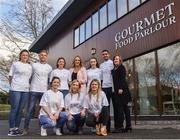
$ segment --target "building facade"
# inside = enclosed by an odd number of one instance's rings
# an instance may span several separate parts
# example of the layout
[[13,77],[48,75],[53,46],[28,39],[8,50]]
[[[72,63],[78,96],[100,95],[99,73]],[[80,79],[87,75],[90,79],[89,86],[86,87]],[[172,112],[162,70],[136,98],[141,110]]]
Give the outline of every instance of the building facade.
[[180,113],[180,9],[179,11],[180,4],[179,0],[108,0],[70,0],[49,25],[45,31],[40,36],[30,47],[30,51],[37,52],[43,49],[49,49],[49,63],[55,67],[56,60],[61,56],[65,57],[67,63],[67,67],[71,67],[72,59],[77,55],[81,56],[85,65],[88,66],[88,61],[92,55],[98,58],[99,62],[102,62],[101,53],[102,49],[109,49],[112,58],[115,54],[119,54],[122,56],[127,72],[127,78],[132,95],[133,100],[131,104],[131,109],[132,113],[141,116],[178,116]]

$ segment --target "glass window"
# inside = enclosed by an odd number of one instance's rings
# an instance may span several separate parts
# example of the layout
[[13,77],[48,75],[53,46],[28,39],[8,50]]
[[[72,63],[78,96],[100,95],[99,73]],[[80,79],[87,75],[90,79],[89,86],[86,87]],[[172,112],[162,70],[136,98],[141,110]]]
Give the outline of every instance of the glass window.
[[134,110],[133,111],[134,107],[135,96],[134,89],[134,80],[133,65],[133,59],[129,59],[131,60],[128,60],[123,63],[126,69],[126,78],[128,85],[131,95],[132,99],[132,102],[129,102],[128,105],[130,109],[130,113],[133,114]]
[[118,18],[119,18],[125,14],[127,13],[127,0],[117,0],[118,14]]
[[84,23],[80,25],[80,42],[81,44],[84,40],[85,42],[85,23]]
[[108,3],[108,24],[109,24],[116,20],[116,0],[110,0]]
[[137,85],[138,89],[138,107],[136,107],[140,110],[138,111],[140,115],[156,115],[158,114],[157,103],[156,83],[155,63],[155,56],[154,52],[141,56],[136,58],[135,59],[136,71],[136,75],[137,79],[136,79],[138,86]]
[[161,89],[163,112],[164,114],[169,115],[180,114],[180,43],[178,43],[173,45],[172,45],[162,49],[158,50],[159,69],[160,73],[160,81]]
[[75,29],[74,36],[74,44],[75,46],[79,45],[79,27]]
[[100,30],[107,26],[107,7],[105,4],[100,10]]
[[135,8],[136,7],[140,4],[140,0],[129,0],[129,11]]
[[92,19],[92,25],[93,23],[92,27],[92,31],[93,35],[97,33],[99,30],[99,23],[98,12],[97,12],[93,14]]
[[87,39],[91,37],[92,33],[91,28],[92,30],[91,25],[91,17],[87,19],[86,22],[86,39]]

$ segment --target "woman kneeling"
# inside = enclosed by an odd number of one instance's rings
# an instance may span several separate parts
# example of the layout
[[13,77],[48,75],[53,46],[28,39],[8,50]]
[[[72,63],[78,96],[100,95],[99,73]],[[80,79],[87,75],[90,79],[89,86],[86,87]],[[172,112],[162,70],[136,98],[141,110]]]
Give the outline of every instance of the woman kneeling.
[[53,128],[53,129],[57,136],[58,135],[62,135],[59,128],[61,128],[65,122],[67,117],[66,113],[63,113],[61,112],[64,107],[64,102],[63,95],[58,89],[58,88],[60,84],[60,79],[57,77],[53,77],[52,80],[51,85],[51,89],[44,93],[40,102],[41,109],[40,112],[39,119],[41,127],[41,136],[47,136],[47,134],[46,129],[49,128]]
[[109,107],[108,109],[109,104],[107,98],[105,94],[101,89],[100,83],[97,79],[93,79],[91,83],[90,82],[90,86],[89,90],[88,95],[86,95],[84,103],[84,108],[88,109],[87,110],[87,114],[86,123],[87,126],[94,127],[96,126],[96,131],[97,135],[107,136],[107,131],[106,127],[109,119]]
[[82,93],[80,92],[81,88],[81,85],[79,81],[77,80],[73,80],[70,87],[70,93],[67,94],[65,98],[65,108],[68,115],[67,116],[67,127],[72,135],[72,133],[74,133],[83,134],[83,130],[82,128],[84,124],[85,120],[85,109],[83,108],[84,100],[84,93]]

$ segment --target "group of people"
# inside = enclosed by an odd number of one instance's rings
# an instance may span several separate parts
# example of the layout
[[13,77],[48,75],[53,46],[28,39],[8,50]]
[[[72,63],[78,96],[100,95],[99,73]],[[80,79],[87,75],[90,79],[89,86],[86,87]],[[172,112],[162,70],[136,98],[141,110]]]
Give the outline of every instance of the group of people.
[[[111,98],[114,110],[114,129],[112,132],[116,133],[132,131],[129,107],[127,105],[130,100],[131,102],[131,97],[126,80],[126,70],[122,63],[122,58],[118,55],[114,56],[113,61],[110,58],[109,50],[102,50],[102,57],[105,61],[99,65],[97,60],[94,56],[90,60],[90,67],[87,69],[83,66],[82,61],[80,56],[77,56],[73,59],[72,66],[69,70],[65,68],[66,62],[64,58],[60,57],[57,61],[56,66],[57,68],[53,70],[51,66],[47,63],[48,53],[45,49],[39,52],[39,62],[31,64],[28,62],[29,58],[29,52],[26,50],[22,50],[19,55],[19,61],[13,63],[10,69],[9,75],[10,89],[10,100],[11,110],[9,116],[9,129],[8,136],[24,135],[28,134],[30,122],[34,106],[37,100],[40,101],[39,105],[41,108],[39,112],[39,121],[41,129],[41,136],[47,136],[47,129],[52,128],[56,135],[62,135],[65,123],[70,134],[74,133],[83,134],[83,125],[86,124],[86,125],[96,129],[96,134],[106,136],[110,130],[110,102]],[[26,112],[24,113],[25,117],[24,128],[22,132],[20,130],[21,114],[26,103],[28,103]],[[124,120],[126,121],[125,126],[124,125]]]

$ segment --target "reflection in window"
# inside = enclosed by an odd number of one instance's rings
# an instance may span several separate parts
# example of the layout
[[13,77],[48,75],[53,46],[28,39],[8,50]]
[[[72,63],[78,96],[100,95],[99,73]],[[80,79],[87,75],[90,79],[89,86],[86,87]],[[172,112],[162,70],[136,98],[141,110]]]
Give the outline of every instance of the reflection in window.
[[138,100],[139,110],[139,114],[142,115],[150,115],[157,114],[157,101],[156,86],[156,82],[155,65],[155,57],[154,52],[148,54],[135,58],[136,69],[138,88],[138,95],[139,99]]
[[107,26],[107,7],[105,4],[100,10],[100,30]]
[[93,23],[92,28],[93,35],[97,33],[99,30],[99,22],[98,13],[97,11],[94,15],[93,13],[92,20],[92,25]]
[[138,6],[140,4],[140,0],[129,0],[129,10],[131,10]]
[[128,105],[130,109],[130,113],[133,114],[134,110],[133,111],[134,107],[134,101],[135,97],[134,88],[134,80],[133,65],[133,60],[131,59],[127,61],[126,61],[123,63],[126,69],[126,77],[129,89],[131,94],[132,100],[132,102],[129,102]]
[[80,25],[80,42],[81,44],[84,40],[85,42],[85,24],[84,23]]
[[125,14],[127,13],[127,0],[117,0],[118,14],[118,18],[119,18]]
[[168,115],[176,114],[180,114],[180,43],[178,43],[173,45],[172,45],[162,49],[158,50],[158,53],[160,77],[161,91],[163,106],[163,113]]
[[86,22],[86,39],[90,38],[92,33],[91,32],[91,17],[87,19]]
[[75,46],[79,45],[79,28],[76,28],[74,34],[74,44]]
[[108,4],[108,24],[109,24],[115,21],[116,19],[116,0],[110,0]]

